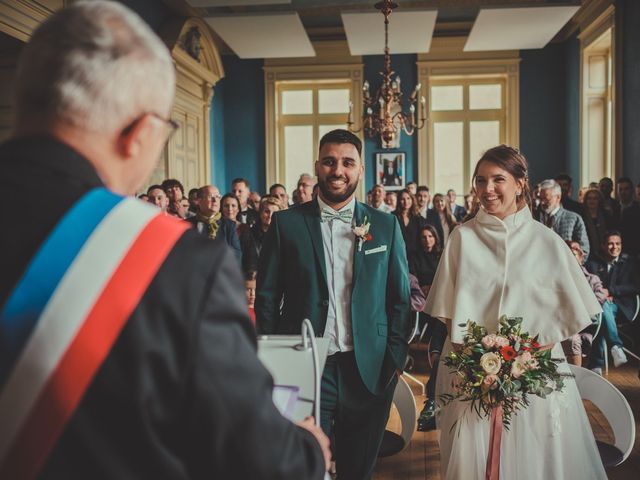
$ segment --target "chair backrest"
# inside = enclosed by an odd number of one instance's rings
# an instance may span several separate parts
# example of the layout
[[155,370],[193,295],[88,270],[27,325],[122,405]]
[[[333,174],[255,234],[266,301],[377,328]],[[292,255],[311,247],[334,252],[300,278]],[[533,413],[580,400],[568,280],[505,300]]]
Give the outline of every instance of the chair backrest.
[[400,435],[403,440],[403,450],[408,445],[415,431],[417,423],[416,403],[414,395],[406,381],[400,376],[394,392],[393,402],[397,408],[401,423],[401,431]]
[[419,318],[420,312],[414,312],[415,314],[414,326],[409,337],[407,341],[407,343],[411,343],[416,337],[419,333]]
[[635,312],[631,320],[632,322],[636,320],[640,311],[640,295],[636,295],[635,301],[636,300],[635,304],[636,304]]
[[569,365],[571,372],[575,377],[576,383],[582,399],[591,401],[602,413],[609,423],[613,431],[615,439],[615,447],[622,452],[622,457],[617,464],[622,463],[631,453],[635,440],[635,422],[633,413],[626,399],[618,389],[603,377],[587,369],[573,365]]

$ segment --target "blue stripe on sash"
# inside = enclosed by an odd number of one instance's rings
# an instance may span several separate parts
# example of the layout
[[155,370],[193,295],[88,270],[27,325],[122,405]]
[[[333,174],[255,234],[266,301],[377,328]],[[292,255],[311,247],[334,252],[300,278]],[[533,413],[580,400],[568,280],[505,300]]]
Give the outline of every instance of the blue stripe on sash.
[[63,277],[95,229],[107,215],[124,198],[103,188],[97,188],[87,193],[64,215],[32,259],[28,267],[0,312],[0,388],[4,385],[39,318]]

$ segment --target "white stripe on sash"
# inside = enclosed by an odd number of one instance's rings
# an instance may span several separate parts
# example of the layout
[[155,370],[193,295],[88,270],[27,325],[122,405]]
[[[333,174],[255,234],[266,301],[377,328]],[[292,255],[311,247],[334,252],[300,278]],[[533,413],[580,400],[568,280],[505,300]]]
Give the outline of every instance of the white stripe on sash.
[[4,458],[42,390],[108,282],[133,243],[143,229],[158,213],[157,209],[136,199],[128,198],[118,203],[106,216],[90,236],[65,274],[43,311],[0,395],[0,464]]

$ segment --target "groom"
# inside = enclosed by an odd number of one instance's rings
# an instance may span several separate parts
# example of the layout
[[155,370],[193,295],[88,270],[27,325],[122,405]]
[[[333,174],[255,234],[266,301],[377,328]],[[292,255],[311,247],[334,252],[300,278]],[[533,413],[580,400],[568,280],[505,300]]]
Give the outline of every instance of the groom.
[[322,137],[315,167],[319,188],[317,199],[275,214],[263,244],[257,283],[256,308],[258,334],[299,334],[303,318],[310,319],[317,335],[329,339],[329,354],[323,374],[321,392],[321,427],[332,439],[338,479],[371,479],[397,380],[405,364],[410,309],[408,271],[404,241],[396,218],[354,200],[354,192],[365,171],[361,158],[362,143],[356,136],[345,130],[333,130]]

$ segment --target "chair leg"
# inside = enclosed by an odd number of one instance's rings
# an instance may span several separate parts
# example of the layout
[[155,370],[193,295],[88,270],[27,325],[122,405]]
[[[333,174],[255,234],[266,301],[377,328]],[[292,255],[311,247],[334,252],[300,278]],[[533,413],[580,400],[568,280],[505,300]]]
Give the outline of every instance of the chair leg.
[[417,384],[421,387],[421,391],[423,396],[425,395],[425,385],[415,377],[412,375],[406,372],[403,372],[404,377],[405,376],[410,380],[416,383]]
[[603,338],[604,348],[604,355],[605,371],[605,375],[608,375],[608,369],[609,363],[608,358],[609,354],[608,350],[608,346],[605,340]]
[[634,358],[639,361],[640,361],[640,356],[637,355],[628,349],[624,347],[623,346],[623,351],[628,355]]

